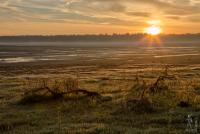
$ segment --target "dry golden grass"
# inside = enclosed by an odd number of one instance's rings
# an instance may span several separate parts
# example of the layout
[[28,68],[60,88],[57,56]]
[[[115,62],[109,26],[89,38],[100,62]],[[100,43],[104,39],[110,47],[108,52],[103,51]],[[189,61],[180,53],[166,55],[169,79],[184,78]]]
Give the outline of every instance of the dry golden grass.
[[[2,104],[4,99],[5,104],[0,106],[1,107],[0,114],[0,132],[7,134],[11,133],[16,134],[31,133],[35,134],[54,133],[58,133],[62,134],[67,133],[72,134],[77,133],[86,133],[91,134],[95,133],[99,134],[132,133],[178,133],[182,134],[185,133],[185,119],[188,114],[192,114],[196,117],[200,117],[199,111],[200,109],[200,78],[196,74],[198,70],[192,70],[187,67],[179,69],[178,67],[168,67],[167,69],[159,68],[150,72],[150,68],[145,68],[141,71],[134,69],[127,69],[128,73],[118,70],[112,71],[105,69],[98,70],[91,74],[79,72],[79,78],[75,74],[73,78],[68,75],[65,76],[53,75],[57,77],[53,77],[50,74],[48,78],[36,77],[26,79],[22,77],[7,78],[1,79],[1,88],[2,98],[0,98]],[[9,83],[9,86],[6,86],[2,83]],[[100,100],[99,97],[92,97],[93,95],[102,97]],[[192,76],[188,77],[188,76],[192,71]],[[25,103],[15,103],[20,101]]]

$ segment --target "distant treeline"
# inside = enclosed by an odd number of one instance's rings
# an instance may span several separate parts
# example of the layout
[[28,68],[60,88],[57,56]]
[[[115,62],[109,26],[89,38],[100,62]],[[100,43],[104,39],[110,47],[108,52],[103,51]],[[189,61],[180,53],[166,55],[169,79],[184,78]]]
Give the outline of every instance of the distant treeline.
[[149,39],[152,38],[158,38],[163,41],[176,42],[182,42],[187,41],[191,42],[200,41],[200,33],[196,34],[176,34],[160,35],[156,37],[144,34],[116,34],[110,35],[106,34],[94,35],[48,35],[39,35],[29,36],[31,35],[23,36],[0,36],[0,42],[117,42],[115,41],[119,42],[119,41],[123,42],[123,41],[127,42],[132,41],[134,42],[144,40],[144,41]]

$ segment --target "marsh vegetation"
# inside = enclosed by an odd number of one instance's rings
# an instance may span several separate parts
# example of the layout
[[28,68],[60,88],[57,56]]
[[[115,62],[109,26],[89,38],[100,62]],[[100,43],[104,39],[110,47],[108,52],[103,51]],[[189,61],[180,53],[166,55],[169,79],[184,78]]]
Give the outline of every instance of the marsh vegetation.
[[[3,62],[0,66],[0,133],[9,134],[23,134],[27,133],[38,134],[52,134],[56,133],[63,134],[85,134],[111,134],[154,133],[186,133],[187,119],[188,114],[192,114],[195,117],[200,117],[200,74],[199,57],[198,55],[178,57],[165,57],[158,59],[154,57],[146,56],[145,52],[138,48],[139,55],[133,56],[129,48],[128,54],[119,55],[119,53],[111,57],[108,55],[101,56],[97,59],[93,57],[83,57],[83,53],[92,54],[95,50],[95,48],[84,51],[80,57],[76,56],[75,59],[55,60],[49,61],[35,61],[12,63],[7,63]],[[152,51],[160,55],[168,53],[166,49],[161,52],[158,48],[148,48],[148,52]],[[193,47],[188,49],[182,48],[184,52],[194,51]],[[178,48],[172,53],[180,53],[182,49]],[[12,47],[4,47],[2,50],[7,51]],[[4,55],[5,59],[14,55],[13,52],[10,56]],[[33,55],[39,55],[39,53],[33,52]],[[45,47],[40,50],[46,49],[52,47]],[[23,48],[17,47],[19,51]],[[198,46],[195,50],[199,52]],[[120,52],[120,47],[116,51]],[[76,52],[80,55],[80,50]],[[31,50],[37,50],[37,47]],[[121,52],[125,53],[123,48]]]

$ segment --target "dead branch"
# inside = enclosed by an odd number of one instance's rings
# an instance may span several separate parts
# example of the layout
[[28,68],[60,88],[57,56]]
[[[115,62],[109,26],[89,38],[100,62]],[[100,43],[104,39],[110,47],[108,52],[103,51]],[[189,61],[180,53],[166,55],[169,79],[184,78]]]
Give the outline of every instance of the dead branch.
[[[29,96],[36,95],[44,96],[48,93],[50,93],[51,94],[53,98],[62,98],[65,96],[63,95],[76,94],[83,94],[89,97],[95,97],[100,98],[102,97],[99,93],[90,91],[83,89],[76,89],[64,92],[65,91],[53,90],[48,87],[43,87],[45,88],[40,88],[29,91],[25,93],[25,96]],[[43,94],[40,93],[43,92]]]
[[77,94],[80,93],[85,94],[90,97],[102,97],[99,93],[85,90],[86,89],[75,89],[77,90],[73,90],[66,92],[63,93],[65,94],[69,94],[73,93]]
[[22,102],[24,101],[25,103],[30,102],[37,102],[42,100],[51,99],[61,99],[65,97],[67,97],[67,95],[82,95],[94,98],[95,97],[103,99],[101,98],[103,98],[99,93],[95,92],[89,91],[85,89],[78,88],[78,84],[77,80],[71,79],[70,78],[64,81],[56,81],[52,84],[54,85],[50,87],[47,82],[48,82],[47,80],[43,80],[38,84],[40,84],[38,88],[33,88],[28,91],[26,90],[25,94],[24,92],[24,98],[23,96]]

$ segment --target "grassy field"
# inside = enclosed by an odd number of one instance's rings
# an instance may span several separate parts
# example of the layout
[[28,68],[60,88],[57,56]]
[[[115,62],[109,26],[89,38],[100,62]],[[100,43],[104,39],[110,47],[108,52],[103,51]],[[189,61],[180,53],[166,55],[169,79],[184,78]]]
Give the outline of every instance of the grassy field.
[[[179,134],[200,132],[199,127],[195,127],[195,121],[200,121],[200,69],[199,56],[194,55],[179,57],[168,57],[164,59],[150,57],[145,55],[141,58],[130,57],[129,55],[124,55],[115,59],[100,58],[95,60],[90,57],[83,58],[79,57],[73,60],[25,62],[19,63],[1,63],[0,68],[0,133],[7,134],[52,134],[56,133],[61,134],[123,134],[144,133],[149,134],[157,133],[161,134],[170,133]],[[192,115],[193,121],[192,125],[193,129],[187,129],[188,122],[188,115]],[[7,51],[10,48],[2,48]],[[76,91],[80,89],[85,92]],[[56,97],[57,93],[61,96]]]

